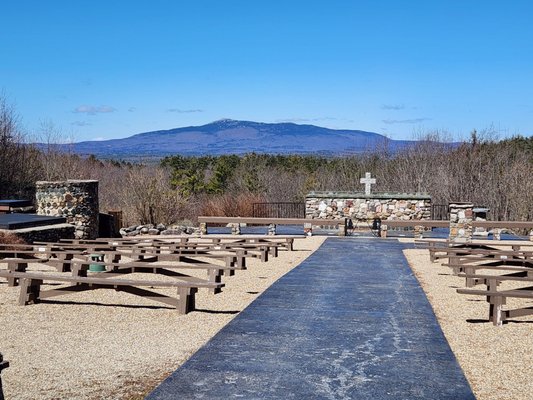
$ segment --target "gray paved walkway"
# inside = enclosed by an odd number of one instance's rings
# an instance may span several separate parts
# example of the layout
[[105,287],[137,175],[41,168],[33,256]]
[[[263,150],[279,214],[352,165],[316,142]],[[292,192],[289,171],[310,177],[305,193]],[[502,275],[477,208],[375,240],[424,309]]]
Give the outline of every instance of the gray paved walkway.
[[318,251],[272,286],[148,396],[148,400],[171,399],[408,399],[475,399],[437,323],[431,307],[402,255],[403,246],[394,240],[330,238]]

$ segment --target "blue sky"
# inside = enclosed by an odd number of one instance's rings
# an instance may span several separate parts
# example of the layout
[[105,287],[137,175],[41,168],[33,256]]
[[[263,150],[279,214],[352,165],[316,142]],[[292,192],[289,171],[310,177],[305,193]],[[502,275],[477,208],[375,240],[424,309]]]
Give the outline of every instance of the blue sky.
[[374,131],[398,140],[437,130],[447,132],[455,138],[468,137],[471,130],[494,129],[500,138],[518,134],[533,135],[533,24],[529,23],[533,10],[532,1],[451,0],[343,1],[284,0],[104,1],[22,0],[3,2],[0,12],[0,89],[20,115],[24,129],[36,133],[43,123],[53,123],[63,136],[76,141],[125,137],[141,132],[202,124],[223,118],[273,122],[289,121],[329,127]]

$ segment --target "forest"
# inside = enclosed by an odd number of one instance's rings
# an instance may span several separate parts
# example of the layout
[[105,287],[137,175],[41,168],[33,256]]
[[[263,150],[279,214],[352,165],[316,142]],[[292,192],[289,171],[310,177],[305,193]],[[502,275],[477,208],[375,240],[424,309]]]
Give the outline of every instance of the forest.
[[410,148],[394,153],[384,147],[364,154],[341,157],[325,157],[318,155],[280,155],[258,154],[188,157],[176,155],[162,159],[159,163],[127,162],[119,160],[100,160],[93,156],[84,157],[60,149],[55,143],[57,136],[52,125],[44,125],[39,147],[34,145],[22,128],[15,110],[0,95],[0,198],[33,198],[36,180],[97,179],[100,183],[99,195],[101,211],[122,210],[126,224],[195,222],[197,215],[251,216],[253,202],[303,202],[308,191],[336,190],[341,191],[362,191],[359,179],[368,171],[378,180],[372,190],[382,192],[423,193],[431,195],[434,204],[447,204],[452,201],[472,201],[475,205],[490,207],[490,220],[533,220],[533,137],[518,136],[503,140],[496,140],[491,133],[472,131],[469,141],[459,144],[448,144],[439,132],[427,132]]

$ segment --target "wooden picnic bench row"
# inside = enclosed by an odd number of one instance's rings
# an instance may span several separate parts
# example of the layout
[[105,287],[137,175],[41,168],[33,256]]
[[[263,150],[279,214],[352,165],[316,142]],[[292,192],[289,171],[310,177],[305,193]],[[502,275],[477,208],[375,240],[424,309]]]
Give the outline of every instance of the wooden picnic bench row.
[[204,235],[202,236],[181,235],[177,236],[155,236],[149,237],[139,236],[119,238],[101,238],[93,240],[69,239],[62,239],[61,242],[67,242],[77,244],[112,243],[125,243],[132,244],[150,242],[154,243],[158,242],[163,243],[186,244],[200,243],[201,244],[247,244],[251,245],[260,244],[267,244],[285,249],[291,251],[293,250],[294,240],[299,239],[304,239],[305,235],[278,235],[274,236],[254,235]]
[[[19,304],[24,305],[63,294],[103,288],[123,291],[175,306],[180,314],[194,310],[195,296],[198,289],[205,288],[214,293],[219,293],[224,285],[220,280],[224,274],[233,275],[237,269],[246,269],[245,257],[258,256],[266,262],[269,254],[276,256],[279,245],[260,242],[254,245],[248,242],[213,244],[192,244],[175,243],[171,240],[147,242],[143,239],[138,241],[126,241],[120,240],[113,242],[103,240],[86,243],[81,242],[39,243],[32,245],[0,245],[0,263],[7,263],[7,270],[0,270],[0,276],[6,278],[12,287],[20,283]],[[124,279],[124,275],[135,272],[150,273],[169,276],[177,279],[170,281],[135,279]],[[29,263],[38,263],[56,268],[59,273],[44,272],[39,273],[27,270]],[[178,291],[176,299],[147,289],[147,287],[175,287]],[[207,270],[207,278],[203,279],[189,275],[185,270]],[[41,284],[58,283],[69,284],[69,286],[45,290],[41,290]],[[87,274],[91,266],[102,266],[105,271]],[[225,265],[208,263],[204,259],[223,260]],[[90,257],[96,253],[104,258],[96,261]],[[70,271],[71,275],[59,274]]]
[[525,247],[533,247],[533,242],[529,241],[509,240],[504,241],[486,240],[481,240],[477,239],[467,243],[450,241],[447,239],[416,239],[415,244],[423,246],[429,250],[431,262],[441,258],[447,258],[449,253],[462,248],[471,249],[476,248],[489,250],[494,249],[498,250],[501,248],[507,248],[512,251],[519,250]]
[[[185,314],[195,309],[195,295],[199,288],[220,288],[225,285],[220,283],[174,281],[142,280],[137,279],[133,280],[76,276],[61,276],[44,273],[9,271],[0,270],[0,276],[7,278],[18,278],[21,282],[21,287],[19,299],[19,305],[24,305],[44,299],[66,294],[98,289],[112,289],[125,292],[167,304],[176,308],[180,314]],[[153,286],[177,288],[177,299],[144,288]],[[46,282],[63,282],[72,285],[63,287],[45,290],[41,290],[41,285]]]
[[[433,245],[434,252],[441,251],[438,257],[432,259],[446,258],[449,260],[442,265],[449,266],[454,274],[465,279],[465,288],[458,288],[456,293],[463,294],[484,296],[489,304],[489,319],[495,326],[500,326],[510,318],[533,315],[533,308],[528,301],[521,307],[513,309],[504,309],[508,298],[513,298],[527,300],[533,300],[533,243],[529,242],[509,241],[498,242],[488,241],[479,241],[459,246],[453,243],[442,241],[434,242],[430,240],[416,242]],[[486,288],[478,288],[482,284]]]

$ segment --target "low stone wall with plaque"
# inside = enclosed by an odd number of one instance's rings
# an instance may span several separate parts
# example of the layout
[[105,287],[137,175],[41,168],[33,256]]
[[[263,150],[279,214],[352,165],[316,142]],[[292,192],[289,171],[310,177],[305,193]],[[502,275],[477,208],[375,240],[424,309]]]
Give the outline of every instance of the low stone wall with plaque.
[[363,193],[351,192],[311,192],[306,197],[306,218],[321,219],[330,219],[349,218],[355,221],[371,221],[375,218],[379,218],[383,220],[429,220],[431,217],[431,197],[427,195],[419,194],[381,193],[374,193],[367,195]]

